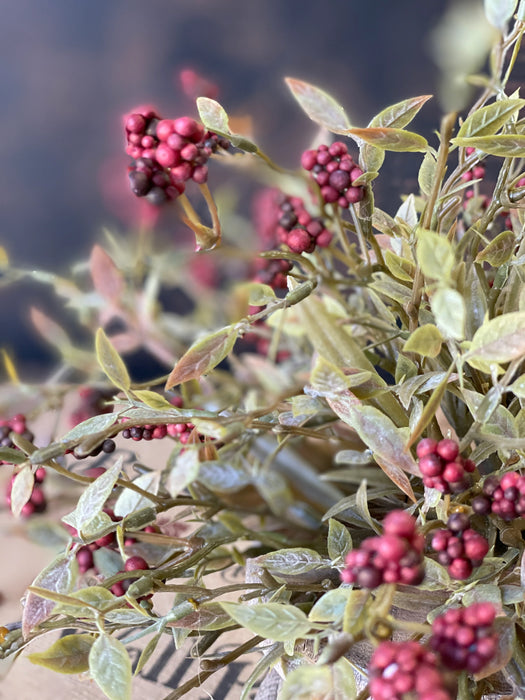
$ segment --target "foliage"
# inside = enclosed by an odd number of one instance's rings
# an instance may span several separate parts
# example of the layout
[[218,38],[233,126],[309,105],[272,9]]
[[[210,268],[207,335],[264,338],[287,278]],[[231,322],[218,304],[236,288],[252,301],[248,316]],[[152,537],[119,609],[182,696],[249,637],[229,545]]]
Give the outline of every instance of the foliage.
[[[13,432],[0,457],[16,474],[9,497],[16,518],[31,501],[35,468],[44,466],[56,492],[72,506],[63,517],[62,550],[28,590],[21,627],[7,630],[0,645],[0,656],[15,654],[51,629],[76,630],[29,659],[60,673],[89,672],[106,696],[115,700],[131,697],[132,667],[122,632],[152,635],[138,666],[146,665],[164,635],[184,634],[200,649],[209,649],[204,677],[256,647],[264,655],[248,686],[279,661],[287,676],[281,697],[366,698],[368,692],[352,653],[357,642],[377,644],[397,630],[419,640],[430,633],[429,623],[446,607],[486,600],[496,604],[502,649],[484,672],[458,678],[461,697],[484,697],[498,679],[517,697],[525,694],[521,664],[525,634],[523,587],[524,520],[473,511],[472,502],[489,476],[519,470],[525,457],[525,215],[525,120],[520,116],[525,100],[505,92],[525,27],[521,19],[511,19],[517,3],[485,1],[485,12],[498,33],[485,86],[468,113],[445,115],[438,136],[428,140],[407,128],[430,96],[418,96],[387,107],[364,127],[352,126],[344,108],[321,88],[291,77],[285,82],[309,119],[358,151],[364,197],[344,210],[323,200],[319,185],[304,171],[286,172],[249,139],[231,130],[235,120],[212,98],[197,99],[203,126],[231,142],[231,148],[211,160],[301,199],[334,237],[330,245],[299,254],[278,243],[260,253],[258,270],[275,260],[289,261],[286,290],[252,277],[260,243],[224,191],[216,190],[217,208],[207,185],[198,186],[210,213],[211,229],[183,193],[176,199],[184,221],[195,233],[198,253],[157,240],[153,231],[107,232],[105,245],[95,245],[88,264],[76,265],[70,278],[11,266],[2,250],[2,285],[29,277],[53,287],[94,341],[86,347],[38,308],[31,313],[36,330],[60,353],[60,370],[40,385],[27,385],[16,371],[16,361],[2,351],[8,380],[0,396],[6,419],[18,405],[32,423],[52,414],[58,427],[46,446]],[[347,553],[381,531],[384,516],[394,510],[409,511],[423,536],[443,526],[452,512],[466,513],[491,546],[489,555],[467,580],[453,580],[427,547],[424,581],[418,585],[383,584],[369,592],[340,581]],[[414,448],[423,437],[454,440],[477,468],[468,486],[447,494],[424,486]],[[374,198],[374,185],[389,151],[406,152],[419,161],[418,191],[404,194],[401,206],[389,215]],[[136,350],[144,350],[164,368],[163,376],[137,381],[127,359]],[[106,399],[74,426],[66,421],[80,392],[105,392]],[[212,645],[236,636],[240,627],[250,633],[249,641],[220,658]],[[238,584],[212,587],[205,577],[218,569],[232,569]],[[162,304],[174,281],[189,301],[174,310]],[[124,439],[130,431],[148,457],[137,458]],[[179,698],[201,683],[200,674],[168,697]],[[125,568],[130,558],[140,555],[148,568]],[[161,593],[173,595],[167,611],[156,605]],[[171,447],[159,460],[157,436]],[[95,456],[101,473],[85,471]],[[271,203],[257,212],[269,218]],[[47,523],[54,545],[58,532]],[[405,611],[422,611],[408,621]]]

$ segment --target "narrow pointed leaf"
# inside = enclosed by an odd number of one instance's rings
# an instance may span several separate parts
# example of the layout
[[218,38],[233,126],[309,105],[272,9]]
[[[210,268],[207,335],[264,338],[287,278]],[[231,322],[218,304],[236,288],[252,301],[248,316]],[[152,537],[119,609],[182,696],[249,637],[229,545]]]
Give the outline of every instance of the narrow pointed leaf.
[[525,157],[525,134],[498,134],[493,135],[470,137],[457,137],[450,140],[453,145],[464,147],[473,147],[487,154],[503,157],[511,157],[520,158]]
[[512,118],[525,104],[525,99],[507,99],[501,100],[477,110],[466,119],[457,133],[457,138],[465,138],[485,136],[494,134]]
[[34,484],[34,475],[30,466],[26,465],[17,474],[12,485],[11,494],[11,509],[14,516],[19,516],[23,508],[29,500],[31,496]]
[[309,83],[292,78],[285,78],[285,81],[292,94],[309,118],[321,126],[332,132],[343,134],[347,133],[350,127],[350,123],[344,109],[337,101],[324,91]]
[[168,390],[184,382],[198,378],[210,371],[224,359],[232,350],[238,336],[238,329],[228,326],[194,343],[177,363],[170,374],[165,387]]
[[365,142],[371,145],[384,150],[400,152],[413,152],[426,151],[428,147],[426,139],[418,134],[401,129],[386,127],[370,127],[366,128],[350,128],[345,133],[354,138]]
[[90,258],[90,271],[95,289],[103,298],[112,303],[118,303],[122,295],[124,288],[124,282],[122,274],[109,254],[99,245],[95,245],[92,250]]
[[368,126],[371,127],[393,127],[402,129],[410,123],[422,107],[433,95],[423,95],[404,100],[388,107],[372,118]]
[[97,359],[101,367],[112,383],[120,389],[126,392],[130,387],[130,378],[124,362],[101,327],[97,330],[95,346]]

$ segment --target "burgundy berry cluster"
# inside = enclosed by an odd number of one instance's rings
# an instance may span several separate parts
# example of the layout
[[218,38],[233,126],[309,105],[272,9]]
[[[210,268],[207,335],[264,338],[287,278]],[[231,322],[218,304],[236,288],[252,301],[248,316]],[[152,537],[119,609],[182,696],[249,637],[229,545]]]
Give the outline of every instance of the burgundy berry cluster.
[[[462,175],[462,181],[469,182],[475,180],[482,179],[485,175],[485,167],[482,163],[478,163],[469,170]],[[474,154],[476,149],[473,147],[466,147],[465,152],[468,157]]]
[[470,527],[470,519],[465,513],[455,512],[447,520],[447,528],[436,531],[432,534],[431,545],[432,549],[438,553],[437,559],[442,565],[447,567],[450,576],[455,579],[462,580],[468,579],[474,568],[480,566],[489,549],[489,544],[483,536]]
[[207,160],[219,148],[229,148],[229,141],[211,132],[206,131],[202,124],[189,117],[181,117],[177,119],[161,119],[153,110],[145,110],[141,113],[135,113],[128,116],[125,122],[127,144],[126,151],[134,160],[128,171],[131,188],[134,194],[140,197],[146,197],[152,204],[159,205],[174,199],[184,192],[186,181],[191,180],[199,184],[206,183],[208,174]]
[[186,444],[195,428],[194,424],[188,423],[179,423],[175,424],[165,424],[155,425],[133,426],[122,431],[122,436],[126,439],[131,439],[135,441],[161,439],[169,435],[178,440],[181,444]]
[[[10,419],[6,419],[0,420],[0,446],[3,447],[12,448],[16,447],[11,438],[9,433],[15,433],[32,443],[34,437],[33,433],[27,429],[25,414],[18,414]],[[0,460],[0,464],[9,463]]]
[[450,439],[444,439],[438,442],[430,438],[425,438],[419,442],[416,451],[419,461],[419,468],[423,476],[423,482],[425,486],[436,489],[445,494],[461,492],[468,488],[469,480],[467,474],[475,470],[475,464],[469,459],[465,459],[460,456],[458,444]]
[[382,641],[375,650],[369,665],[370,693],[372,700],[403,700],[409,697],[415,700],[452,700],[452,696],[446,687],[439,665],[438,659],[434,653],[416,641]]
[[482,494],[472,499],[471,506],[475,513],[485,515],[494,513],[506,521],[510,521],[525,514],[525,476],[513,471],[505,473],[502,477],[490,476],[485,480],[482,489]]
[[321,145],[316,149],[308,150],[303,153],[301,159],[301,165],[309,172],[320,188],[321,195],[325,203],[337,204],[342,208],[348,208],[350,204],[356,203],[362,200],[365,192],[364,186],[354,184],[363,174],[362,170],[356,165],[345,144],[338,141],[329,146]]
[[[149,565],[143,557],[139,556],[131,556],[126,561],[124,565],[124,571],[117,573],[121,573],[142,570],[149,570]],[[110,590],[114,595],[119,597],[124,595],[134,579],[124,579],[113,584]],[[138,601],[151,598],[152,594],[141,597]]]
[[398,510],[388,514],[383,522],[384,534],[380,536],[365,539],[359,548],[348,553],[345,561],[346,567],[340,575],[344,583],[354,583],[363,588],[373,589],[383,583],[400,583],[410,585],[418,585],[424,578],[423,558],[424,544],[424,537],[417,532],[415,519],[409,514],[404,511]]
[[[21,517],[27,518],[37,513],[41,513],[45,511],[47,507],[47,502],[44,491],[41,486],[46,476],[46,471],[44,467],[38,467],[34,474],[34,485],[29,499],[22,508],[20,513]],[[8,482],[6,492],[6,501],[8,506],[11,507],[11,494],[14,483],[18,474],[13,474]]]
[[290,261],[282,259],[261,258],[256,259],[255,263],[256,273],[255,271],[254,281],[268,285],[275,290],[287,290],[287,276],[293,266]]
[[442,664],[450,670],[459,671],[465,670],[472,674],[480,672],[492,659],[495,655],[498,647],[498,636],[493,627],[496,611],[493,605],[487,602],[473,604],[465,608],[456,608],[448,610],[442,615],[436,618],[433,623],[430,644],[432,648],[439,656]]

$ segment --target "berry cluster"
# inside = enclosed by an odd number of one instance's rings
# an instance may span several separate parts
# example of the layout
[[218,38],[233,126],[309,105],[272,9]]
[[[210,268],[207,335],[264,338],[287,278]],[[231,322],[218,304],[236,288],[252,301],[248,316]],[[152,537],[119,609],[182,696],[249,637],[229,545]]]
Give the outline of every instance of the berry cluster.
[[423,482],[425,486],[436,489],[445,494],[460,492],[468,488],[469,483],[467,475],[475,470],[475,464],[469,459],[462,458],[459,454],[459,447],[453,440],[445,439],[438,442],[430,438],[425,438],[419,442],[416,451],[419,461],[419,468],[423,476]]
[[466,580],[471,574],[474,567],[480,566],[489,549],[489,544],[483,536],[470,527],[470,519],[465,513],[455,512],[447,519],[447,529],[442,529],[434,532],[431,541],[431,546],[438,554],[438,562],[447,567],[450,577],[459,580]]
[[325,203],[337,203],[342,209],[362,200],[364,196],[364,186],[354,184],[363,174],[362,170],[356,165],[345,144],[338,141],[329,146],[321,145],[316,149],[308,150],[303,153],[301,159],[302,167],[309,171],[320,188],[321,195]]
[[502,477],[491,476],[486,479],[482,488],[482,494],[472,499],[471,505],[475,513],[484,515],[494,513],[506,521],[510,521],[525,514],[525,477],[517,472],[507,472]]
[[[462,181],[469,182],[475,180],[482,179],[485,175],[485,167],[482,163],[478,163],[469,170],[462,175]],[[468,157],[474,154],[476,149],[473,147],[466,147],[465,152]]]
[[448,668],[455,671],[465,670],[472,674],[480,672],[494,656],[498,646],[498,636],[493,627],[496,612],[494,606],[487,602],[473,604],[465,608],[459,608],[451,609],[435,619],[432,626],[432,635],[430,642],[432,649],[438,654],[443,665]]
[[[139,556],[131,556],[126,561],[124,567],[124,572],[127,572],[141,570],[149,570],[149,565],[143,557]],[[126,592],[133,580],[131,579],[126,579],[114,583],[111,587],[111,592],[116,596],[123,596]],[[152,594],[148,596],[144,596],[144,598],[150,598]]]
[[255,263],[256,271],[254,279],[256,281],[270,286],[276,290],[282,289],[287,290],[287,275],[293,267],[292,263],[287,260],[281,259],[261,258],[256,259]]
[[359,587],[372,589],[383,583],[401,583],[409,585],[418,585],[424,578],[423,558],[424,544],[424,537],[417,532],[415,519],[405,511],[397,510],[388,514],[383,522],[384,535],[365,539],[359,548],[348,553],[345,561],[346,567],[340,575],[344,583],[356,583]]
[[[29,499],[22,508],[20,513],[21,517],[27,518],[37,513],[41,513],[45,511],[47,507],[47,503],[44,491],[41,486],[46,476],[46,471],[44,467],[38,467],[34,474],[34,485]],[[6,501],[8,506],[11,507],[11,494],[14,483],[18,474],[13,474],[8,482],[6,492]]]
[[443,677],[439,669],[437,656],[416,641],[404,641],[400,642],[382,641],[375,650],[369,665],[370,693],[372,700],[402,700],[409,697],[415,700],[451,700],[452,696],[446,688]]
[[161,119],[153,110],[143,110],[143,112],[129,115],[125,122],[127,142],[126,152],[135,160],[128,170],[132,192],[140,197],[146,197],[152,204],[161,205],[176,198],[184,191],[186,182],[190,179],[199,184],[205,183],[208,175],[207,160],[219,147],[225,149],[229,147],[229,141],[205,129],[200,123],[189,117],[183,117],[176,119]]
[[140,426],[133,426],[122,431],[122,437],[136,441],[144,440],[149,441],[155,439],[161,439],[169,435],[177,439],[181,444],[186,444],[195,428],[194,424],[188,423],[179,423],[175,424],[148,425]]
[[[27,429],[26,422],[26,417],[22,414],[16,414],[13,418],[6,420],[0,420],[0,446],[3,447],[13,448],[15,446],[9,434],[14,432],[32,443],[34,437],[33,433]],[[7,463],[0,460],[0,464]]]
[[272,247],[281,243],[286,245],[293,252],[297,254],[313,252],[317,246],[326,248],[332,240],[332,234],[324,225],[322,218],[313,216],[307,211],[301,198],[297,197],[291,197],[276,189],[264,190],[256,200],[254,216],[257,229],[261,238]]

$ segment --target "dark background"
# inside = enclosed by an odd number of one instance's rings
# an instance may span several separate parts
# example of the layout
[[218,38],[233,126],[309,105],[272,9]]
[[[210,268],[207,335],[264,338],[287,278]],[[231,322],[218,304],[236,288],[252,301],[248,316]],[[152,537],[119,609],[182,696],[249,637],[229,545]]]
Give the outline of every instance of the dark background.
[[[126,217],[108,194],[108,189],[126,178],[121,115],[141,102],[154,104],[161,114],[172,117],[195,113],[194,106],[181,92],[177,77],[181,68],[192,67],[221,86],[219,99],[231,114],[252,114],[257,142],[281,164],[294,168],[316,129],[298,107],[282,81],[287,74],[323,87],[344,105],[353,123],[363,127],[383,107],[411,96],[435,92],[438,72],[428,52],[428,36],[449,4],[443,0],[369,0],[301,0],[146,0],[3,0],[0,36],[4,56],[0,69],[0,159],[2,175],[0,240],[14,264],[61,271],[87,253],[104,224],[125,230]],[[45,366],[52,357],[27,320],[27,306],[37,298],[41,309],[52,302],[41,286],[26,284],[0,291],[1,346],[12,349],[22,364]],[[418,169],[405,171],[403,162],[411,159],[390,154],[378,193],[383,209],[412,184]],[[439,121],[440,107],[435,99],[426,105],[412,127],[430,139]]]

